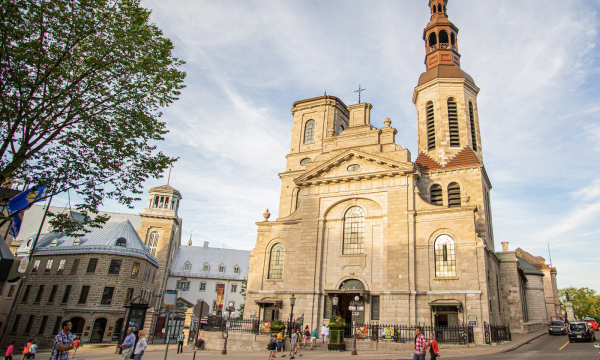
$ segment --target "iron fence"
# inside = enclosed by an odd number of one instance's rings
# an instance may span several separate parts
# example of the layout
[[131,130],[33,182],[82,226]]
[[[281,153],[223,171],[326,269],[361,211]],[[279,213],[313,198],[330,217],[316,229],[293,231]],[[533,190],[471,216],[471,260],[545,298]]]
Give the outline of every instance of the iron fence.
[[511,335],[509,325],[501,325],[489,324],[484,321],[484,335],[486,344],[497,343],[503,341],[511,341]]
[[[209,316],[203,320],[200,325],[200,329],[211,332],[225,332],[227,329],[227,322],[229,322],[229,327],[228,331],[232,333],[269,334],[271,323],[269,322],[263,322],[257,319],[246,319],[232,318],[228,319],[220,316]],[[291,322],[288,320],[284,322],[286,326],[286,330],[289,336],[293,327],[297,331],[302,331],[303,321],[303,316],[297,319],[296,319]]]
[[[436,339],[439,343],[466,344],[473,341],[472,336],[472,331],[468,325],[464,324],[456,326],[442,327],[413,325],[369,324],[356,325],[356,339],[367,339],[379,341],[385,341],[401,343],[410,343],[414,342],[416,335],[416,329],[420,328],[427,340],[429,337],[429,333],[433,332]],[[344,333],[345,338],[352,338],[353,330],[352,324],[347,324]]]

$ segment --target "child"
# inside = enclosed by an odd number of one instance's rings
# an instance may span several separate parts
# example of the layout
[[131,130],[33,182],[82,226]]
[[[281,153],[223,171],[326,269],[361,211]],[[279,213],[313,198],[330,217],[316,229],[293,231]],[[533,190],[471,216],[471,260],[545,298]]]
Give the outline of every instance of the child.
[[17,341],[12,341],[10,345],[8,346],[7,351],[5,355],[5,360],[12,360],[12,358],[14,350],[14,345],[16,342]]
[[37,351],[37,347],[36,340],[32,340],[30,348],[29,359],[35,359],[35,355]]
[[74,342],[74,348],[73,357],[74,357],[77,350],[79,346],[80,342],[79,337],[76,337],[75,341]]
[[23,351],[23,356],[22,360],[26,360],[29,359],[30,350],[32,339],[30,339],[26,344]]
[[273,334],[271,335],[271,339],[268,346],[269,354],[269,360],[273,360],[276,353],[277,347],[276,340],[276,336],[277,335]]

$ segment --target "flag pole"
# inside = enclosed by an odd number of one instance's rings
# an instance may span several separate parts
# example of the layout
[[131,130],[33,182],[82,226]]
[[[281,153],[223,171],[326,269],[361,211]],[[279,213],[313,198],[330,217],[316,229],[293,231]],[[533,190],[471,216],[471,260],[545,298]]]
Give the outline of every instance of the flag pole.
[[[4,329],[1,341],[0,342],[0,348],[4,348],[4,345],[10,324],[14,321],[15,310],[22,293],[23,287],[24,282],[26,278],[26,275],[21,277],[19,287],[17,293],[13,299],[10,311],[8,315],[8,320]],[[37,245],[38,240],[41,232],[53,197],[53,194],[49,199],[49,200],[47,205],[34,242],[30,251],[27,257],[30,263],[33,256],[33,253]]]

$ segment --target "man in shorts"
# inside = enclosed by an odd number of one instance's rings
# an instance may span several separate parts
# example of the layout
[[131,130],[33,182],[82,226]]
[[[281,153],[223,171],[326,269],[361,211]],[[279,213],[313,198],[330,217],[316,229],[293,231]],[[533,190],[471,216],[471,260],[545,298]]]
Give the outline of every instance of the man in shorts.
[[311,337],[311,350],[312,350],[316,347],[317,343],[318,332],[316,326],[312,332]]
[[277,350],[280,350],[281,352],[281,357],[285,357],[285,354],[283,354],[283,342],[285,338],[285,330],[283,330],[277,335],[276,342],[277,346]]
[[298,334],[297,334],[295,329],[292,329],[291,331],[290,344],[290,359],[294,359],[294,355],[296,351],[298,342]]

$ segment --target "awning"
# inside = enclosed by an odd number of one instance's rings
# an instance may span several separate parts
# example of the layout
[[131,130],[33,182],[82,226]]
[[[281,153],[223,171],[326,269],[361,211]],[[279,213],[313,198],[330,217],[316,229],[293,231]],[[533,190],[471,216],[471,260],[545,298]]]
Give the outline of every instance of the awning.
[[256,300],[255,303],[259,305],[267,305],[267,304],[276,306],[281,307],[282,303],[282,301],[281,299],[273,298],[264,298],[260,300]]
[[429,303],[429,306],[433,307],[444,306],[455,306],[461,308],[462,308],[462,302],[459,300],[448,299],[444,300],[445,299],[440,299]]

